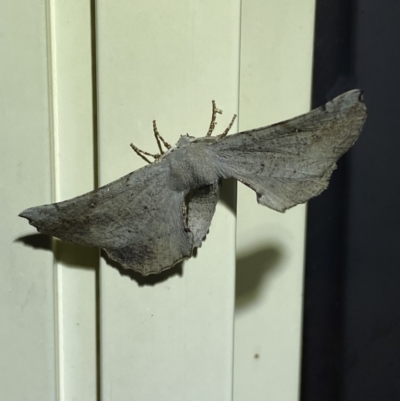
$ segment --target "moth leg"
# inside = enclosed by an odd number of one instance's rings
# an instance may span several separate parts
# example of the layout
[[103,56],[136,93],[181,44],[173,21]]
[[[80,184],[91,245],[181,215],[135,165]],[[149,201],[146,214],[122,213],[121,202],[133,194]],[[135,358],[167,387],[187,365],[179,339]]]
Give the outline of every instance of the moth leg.
[[158,154],[152,154],[144,151],[138,148],[132,143],[130,144],[131,148],[135,151],[135,153],[143,159],[150,164],[153,163],[148,159],[143,155],[147,155],[152,157],[155,159],[157,159],[162,155]]
[[160,139],[161,141],[168,150],[169,148],[170,150],[171,146],[168,142],[166,142],[159,132],[156,125],[156,120],[153,120],[153,128],[154,134],[156,138],[157,143],[160,150],[161,155],[165,153],[164,152],[161,146]]
[[217,136],[221,138],[226,136],[233,125],[235,120],[236,120],[237,115],[235,114],[234,114],[230,123],[226,129],[226,130],[221,134]]
[[217,123],[216,122],[216,115],[218,114],[222,114],[222,110],[217,108],[214,100],[212,100],[212,116],[211,121],[208,132],[207,131],[206,137],[207,137],[211,136],[214,130]]

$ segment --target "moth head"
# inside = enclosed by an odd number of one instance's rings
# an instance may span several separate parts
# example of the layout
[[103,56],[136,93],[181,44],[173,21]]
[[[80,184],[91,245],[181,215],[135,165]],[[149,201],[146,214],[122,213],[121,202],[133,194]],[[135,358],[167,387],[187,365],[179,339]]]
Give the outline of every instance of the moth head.
[[189,144],[194,137],[190,136],[187,134],[185,135],[181,135],[177,143],[176,144],[177,147],[183,146]]

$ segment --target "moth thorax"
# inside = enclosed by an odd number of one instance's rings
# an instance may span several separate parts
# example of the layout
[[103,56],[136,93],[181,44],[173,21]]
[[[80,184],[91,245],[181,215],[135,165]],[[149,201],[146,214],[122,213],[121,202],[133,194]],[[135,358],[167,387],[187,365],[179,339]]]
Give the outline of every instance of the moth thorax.
[[175,149],[175,151],[171,154],[169,161],[171,172],[171,177],[173,182],[173,186],[178,190],[183,190],[189,188],[196,188],[200,186],[212,184],[214,182],[218,179],[214,166],[206,151],[205,147],[201,144],[191,143],[190,145]]

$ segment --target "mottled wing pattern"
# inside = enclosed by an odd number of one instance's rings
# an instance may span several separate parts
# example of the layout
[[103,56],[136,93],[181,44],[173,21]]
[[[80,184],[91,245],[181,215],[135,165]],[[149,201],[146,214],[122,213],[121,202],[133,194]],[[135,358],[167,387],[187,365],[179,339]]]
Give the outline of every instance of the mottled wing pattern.
[[138,271],[145,275],[159,272],[172,266],[181,260],[191,256],[193,245],[193,235],[185,226],[184,212],[185,206],[185,193],[171,190],[169,184],[169,172],[167,163],[160,162],[142,168],[90,193],[59,203],[30,208],[19,214],[24,217],[42,233],[49,234],[64,240],[83,245],[103,247],[111,258],[119,262],[125,267]]
[[308,113],[274,125],[243,132],[226,137],[212,144],[208,148],[220,176],[224,178],[232,177],[244,183],[256,191],[258,202],[280,212],[320,194],[328,185],[329,179],[336,166],[336,162],[354,143],[358,137],[366,118],[366,107],[362,100],[362,93],[358,89],[347,92],[324,105]]

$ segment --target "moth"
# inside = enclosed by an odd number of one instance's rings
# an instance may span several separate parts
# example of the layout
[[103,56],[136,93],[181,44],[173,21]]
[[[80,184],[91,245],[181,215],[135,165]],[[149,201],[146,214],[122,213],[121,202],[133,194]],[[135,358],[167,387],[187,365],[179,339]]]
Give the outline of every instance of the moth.
[[167,269],[184,259],[190,258],[195,247],[200,247],[209,229],[219,196],[220,180],[232,177],[248,186],[256,192],[258,203],[281,212],[320,194],[326,188],[337,161],[356,142],[366,118],[366,109],[361,90],[350,90],[322,106],[307,113],[283,122],[227,136],[236,116],[220,136],[212,136],[215,125],[216,114],[221,113],[214,103],[210,127],[205,137],[181,136],[175,146],[171,147],[160,135],[154,121],[153,126],[160,153],[155,155],[143,151],[132,145],[135,152],[149,162],[145,155],[154,156],[154,162],[98,189],[66,201],[26,209],[19,216],[26,218],[40,232],[81,245],[101,247],[107,252],[110,258],[118,262],[125,268],[137,271],[144,275],[155,274]]

